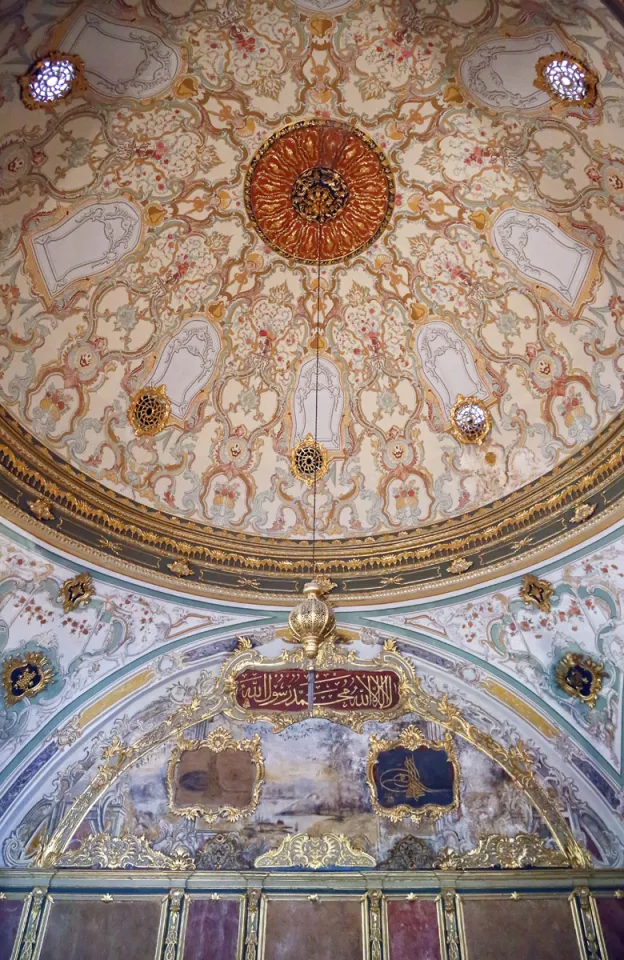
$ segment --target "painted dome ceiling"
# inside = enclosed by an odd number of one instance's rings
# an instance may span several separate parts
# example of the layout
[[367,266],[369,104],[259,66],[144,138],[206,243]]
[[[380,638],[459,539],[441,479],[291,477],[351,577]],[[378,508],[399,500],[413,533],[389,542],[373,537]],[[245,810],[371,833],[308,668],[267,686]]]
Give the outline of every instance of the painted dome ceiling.
[[[292,448],[314,430],[314,387],[318,354],[318,437],[328,454],[328,471],[318,484],[316,511],[322,569],[362,595],[374,588],[408,590],[453,574],[482,575],[526,550],[549,552],[615,518],[621,460],[624,300],[618,291],[624,269],[624,70],[612,27],[597,0],[575,17],[558,1],[539,7],[488,0],[217,2],[202,4],[148,0],[143,4],[20,7],[4,28],[0,185],[2,488],[20,524],[77,552],[98,550],[141,576],[183,576],[186,582],[287,592],[309,565],[313,491],[290,471]],[[50,110],[26,109],[16,81],[32,60],[54,48],[83,59],[87,87]],[[538,60],[566,50],[598,75],[598,98],[584,105],[560,102],[534,84]],[[465,444],[452,429],[451,412],[459,396],[474,397],[488,413],[492,426],[483,444]],[[156,433],[141,432],[141,395],[159,387],[169,402],[169,418]]]

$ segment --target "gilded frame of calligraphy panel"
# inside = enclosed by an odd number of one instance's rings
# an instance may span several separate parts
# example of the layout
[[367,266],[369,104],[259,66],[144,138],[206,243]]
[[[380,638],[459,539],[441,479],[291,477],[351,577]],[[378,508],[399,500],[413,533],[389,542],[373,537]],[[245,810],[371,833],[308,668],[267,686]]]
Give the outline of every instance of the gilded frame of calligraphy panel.
[[436,906],[440,952],[441,960],[449,960],[446,942],[443,900],[441,894],[388,894],[384,893],[382,900],[382,941],[384,958],[390,958],[390,936],[388,912],[388,902],[393,901],[405,902],[412,901],[424,901],[435,902]]
[[178,952],[176,956],[181,960],[184,956],[186,935],[190,911],[192,902],[207,901],[235,901],[239,903],[238,924],[238,931],[236,951],[236,960],[243,960],[245,936],[246,895],[240,893],[225,891],[208,893],[204,892],[198,893],[187,889],[184,896],[178,941]]
[[[238,651],[223,666],[221,675],[230,705],[225,711],[226,715],[236,720],[265,720],[272,724],[276,732],[293,723],[310,718],[328,719],[359,732],[367,721],[383,722],[396,719],[411,711],[407,698],[417,681],[415,673],[410,663],[396,651],[396,641],[387,641],[381,654],[372,660],[359,659],[353,652],[344,655],[331,643],[324,644],[322,661],[319,665],[321,673],[344,671],[344,676],[335,679],[359,680],[358,671],[368,679],[379,676],[378,690],[369,690],[371,700],[378,703],[367,708],[362,702],[352,709],[345,708],[345,690],[340,696],[342,710],[318,705],[298,711],[256,709],[246,707],[237,700],[237,678],[247,671],[266,672],[267,677],[274,677],[296,668],[307,670],[307,663],[302,650],[285,651],[280,658],[264,658],[254,651],[247,640],[240,638]],[[396,675],[396,702],[387,709],[379,708],[379,698],[388,695],[389,676]],[[353,693],[355,699],[367,692],[363,688]]]
[[270,903],[278,901],[299,902],[307,901],[320,905],[324,902],[338,901],[343,902],[349,902],[358,901],[361,906],[362,960],[369,960],[370,926],[368,912],[368,899],[367,895],[344,893],[320,893],[263,893],[260,900],[259,936],[257,960],[271,960],[266,954],[266,943],[267,915]]
[[[579,955],[578,960],[585,960],[586,956],[585,945],[578,908],[575,897],[569,894],[561,894],[551,891],[542,892],[532,890],[527,893],[520,893],[516,891],[503,893],[478,893],[470,894],[456,893],[456,899],[457,918],[462,960],[479,960],[475,955],[471,956],[468,949],[467,933],[463,905],[468,901],[515,900],[560,900],[569,904]],[[574,957],[566,958],[566,960],[577,960]]]
[[[169,807],[173,814],[189,819],[202,818],[205,822],[210,824],[220,820],[235,822],[250,816],[257,808],[261,791],[265,778],[264,758],[261,749],[261,738],[259,734],[247,740],[235,740],[225,728],[216,728],[205,740],[190,740],[180,736],[167,765],[166,781]],[[231,750],[239,751],[248,753],[255,768],[255,777],[251,801],[243,807],[238,808],[228,804],[211,807],[205,807],[199,804],[195,806],[178,806],[175,801],[177,768],[183,754],[199,750],[204,748],[216,754]]]
[[[388,740],[371,735],[370,746],[366,769],[366,780],[370,791],[372,805],[377,815],[397,822],[404,819],[410,819],[417,824],[424,819],[434,820],[457,809],[460,801],[460,770],[454,747],[452,735],[448,732],[443,740],[435,741],[427,739],[416,726],[410,726],[402,731],[398,740]],[[452,800],[450,804],[427,803],[420,808],[414,808],[405,803],[390,807],[384,807],[379,802],[375,777],[375,768],[380,754],[386,751],[402,748],[411,751],[416,751],[422,747],[445,753],[453,771]],[[421,796],[428,791],[419,777],[417,769],[413,766],[413,770],[405,775],[413,778]]]
[[51,911],[55,902],[94,902],[103,901],[107,903],[118,902],[131,902],[142,903],[153,901],[160,904],[160,914],[154,956],[154,960],[160,960],[163,950],[167,918],[169,906],[169,898],[160,894],[153,895],[142,893],[117,893],[113,895],[109,893],[86,893],[77,892],[47,894],[41,920],[37,934],[37,938],[34,951],[32,955],[32,960],[39,960],[44,942]]

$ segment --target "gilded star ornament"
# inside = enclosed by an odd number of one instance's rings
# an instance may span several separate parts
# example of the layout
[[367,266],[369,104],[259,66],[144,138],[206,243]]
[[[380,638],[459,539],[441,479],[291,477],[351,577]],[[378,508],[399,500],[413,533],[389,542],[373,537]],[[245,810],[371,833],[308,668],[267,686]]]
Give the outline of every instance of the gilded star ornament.
[[523,578],[520,590],[520,595],[526,604],[532,605],[542,612],[547,613],[551,613],[551,598],[555,592],[554,586],[547,580],[538,578],[531,574],[527,574]]
[[74,611],[80,607],[86,606],[94,596],[95,590],[91,577],[86,571],[76,576],[65,581],[61,586],[59,594],[59,600],[63,605],[64,612],[67,613]]

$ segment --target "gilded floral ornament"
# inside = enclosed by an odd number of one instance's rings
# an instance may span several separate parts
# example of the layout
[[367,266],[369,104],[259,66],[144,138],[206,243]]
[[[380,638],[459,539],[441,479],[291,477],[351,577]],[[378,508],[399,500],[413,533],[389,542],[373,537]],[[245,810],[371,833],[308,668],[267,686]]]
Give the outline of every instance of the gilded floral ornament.
[[306,485],[311,486],[326,475],[328,468],[328,457],[325,448],[309,434],[296,445],[291,452],[291,471],[295,478],[303,481]]
[[33,64],[25,75],[19,77],[23,103],[30,109],[47,108],[77,92],[84,91],[87,86],[84,76],[84,64],[80,57],[75,55],[52,51]]
[[545,91],[552,97],[557,100],[589,107],[593,106],[596,101],[597,93],[598,76],[583,63],[575,57],[564,51],[541,57],[536,64],[537,77],[533,83],[537,88]]
[[480,401],[473,397],[466,397],[459,395],[450,412],[451,430],[454,435],[461,443],[481,445],[491,430],[492,422],[490,414]]
[[374,868],[377,864],[373,857],[353,846],[351,840],[344,835],[330,834],[318,837],[310,837],[306,833],[285,837],[278,847],[256,858],[254,864],[255,868],[281,868],[300,867],[315,870],[341,867]]
[[7,658],[3,661],[2,682],[7,706],[12,706],[26,698],[32,698],[44,690],[54,679],[53,669],[47,657],[40,651],[29,651],[22,654],[12,656]]
[[62,602],[64,612],[68,613],[73,611],[88,604],[94,595],[95,591],[91,577],[86,571],[76,576],[65,581],[61,586],[59,594],[59,602]]
[[582,523],[593,516],[597,508],[596,504],[583,503],[576,506],[570,520],[571,523]]
[[453,574],[461,574],[466,572],[473,566],[473,562],[463,557],[456,557],[449,565],[447,569],[448,573]]
[[547,613],[551,613],[551,599],[555,592],[553,585],[547,580],[538,578],[531,574],[525,574],[523,578],[520,590],[520,595],[526,604],[532,605],[542,612]]
[[606,673],[603,664],[594,660],[589,656],[568,651],[557,664],[555,674],[558,685],[568,695],[577,698],[593,709],[596,705]]
[[387,226],[394,207],[395,185],[390,166],[384,154],[370,137],[350,124],[332,120],[312,119],[293,123],[269,137],[255,155],[248,170],[245,187],[245,199],[248,215],[261,237],[276,251],[290,258],[309,263],[328,263],[339,262],[367,248],[378,238]]
[[177,560],[168,564],[168,569],[172,571],[177,577],[184,577],[192,575],[193,571],[189,564],[184,560]]
[[137,436],[153,436],[157,434],[167,425],[170,414],[170,402],[167,396],[164,385],[156,387],[146,387],[137,392],[132,399],[128,412],[128,419],[134,431]]
[[54,519],[54,515],[51,508],[51,503],[48,499],[42,498],[38,498],[37,500],[29,501],[28,505],[31,512],[38,520],[45,521]]
[[543,839],[535,835],[520,834],[513,838],[495,835],[482,839],[476,848],[466,853],[462,853],[448,849],[441,851],[438,866],[444,870],[462,870],[495,868],[518,869],[529,867],[571,867],[570,862],[563,852],[547,847]]
[[81,841],[77,848],[68,850],[60,856],[56,865],[61,867],[114,869],[147,868],[166,870],[193,871],[196,865],[186,850],[182,849],[169,856],[153,849],[146,837],[130,836],[115,837],[102,833],[92,835]]

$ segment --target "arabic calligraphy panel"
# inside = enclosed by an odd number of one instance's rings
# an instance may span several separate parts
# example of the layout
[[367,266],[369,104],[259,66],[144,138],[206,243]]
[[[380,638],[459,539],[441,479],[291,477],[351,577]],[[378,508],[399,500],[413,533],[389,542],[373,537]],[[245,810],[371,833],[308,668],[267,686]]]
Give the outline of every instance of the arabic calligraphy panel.
[[416,727],[407,727],[397,741],[383,740],[375,736],[371,737],[371,748],[367,768],[367,779],[371,793],[374,808],[379,815],[395,820],[407,818],[417,821],[425,817],[434,819],[457,808],[459,801],[459,770],[450,735],[440,742],[426,740]]
[[280,711],[296,712],[308,710],[308,672],[302,669],[270,670],[260,670],[246,669],[234,678],[236,704],[245,709],[275,712]]
[[316,671],[314,679],[314,705],[344,711],[377,710],[381,711],[395,708],[400,703],[399,678],[395,671],[387,670],[372,671],[338,669]]

